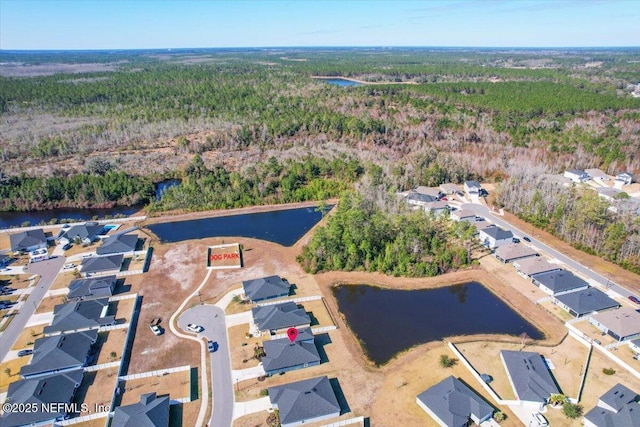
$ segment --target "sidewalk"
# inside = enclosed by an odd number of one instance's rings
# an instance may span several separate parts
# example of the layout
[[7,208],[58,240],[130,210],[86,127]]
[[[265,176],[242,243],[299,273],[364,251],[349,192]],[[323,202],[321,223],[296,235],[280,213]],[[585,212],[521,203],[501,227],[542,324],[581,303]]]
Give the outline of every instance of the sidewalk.
[[233,412],[233,419],[237,419],[243,416],[259,412],[271,410],[271,405],[269,397],[262,397],[262,398],[249,401],[245,402],[235,402]]

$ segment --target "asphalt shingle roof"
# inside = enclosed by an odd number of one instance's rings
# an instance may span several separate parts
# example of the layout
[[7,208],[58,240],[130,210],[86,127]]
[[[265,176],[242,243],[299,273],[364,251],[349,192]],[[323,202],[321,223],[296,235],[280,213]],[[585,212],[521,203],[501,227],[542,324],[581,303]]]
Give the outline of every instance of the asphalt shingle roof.
[[310,324],[311,321],[309,316],[304,310],[300,308],[293,302],[287,302],[280,304],[257,307],[252,309],[252,315],[255,323],[259,328],[259,330],[274,330]]
[[635,335],[640,333],[640,313],[630,308],[624,307],[619,309],[596,314],[592,318],[620,337],[625,337]]
[[262,300],[279,297],[284,295],[288,295],[290,290],[290,284],[278,276],[275,275],[251,280],[243,281],[243,288],[247,298],[252,301],[257,300],[257,301]]
[[[586,414],[584,418],[599,427],[635,427],[640,426],[640,407],[637,403],[638,395],[630,389],[620,384],[617,384],[600,397],[598,405]],[[600,405],[605,404],[615,409],[615,412],[600,406]]]
[[536,251],[525,245],[519,244],[510,244],[502,246],[496,248],[495,255],[506,262],[510,262],[512,260],[524,258],[539,255]]
[[340,406],[329,381],[328,377],[324,376],[268,388],[268,391],[271,404],[279,410],[281,424],[286,425],[340,413]]
[[116,283],[116,276],[113,275],[96,278],[78,279],[71,281],[68,287],[69,291],[67,298],[71,300],[81,298],[81,299],[94,298],[102,298],[111,296]]
[[119,234],[117,235],[110,236],[103,240],[102,245],[96,249],[96,253],[99,255],[113,254],[131,252],[135,250],[138,240],[138,236],[136,235]]
[[108,306],[108,298],[87,300],[72,302],[55,306],[53,311],[54,317],[51,325],[44,328],[44,334],[85,329],[96,329],[104,325],[114,324],[115,320],[115,316],[111,315],[101,317]]
[[528,276],[532,276],[532,275],[561,269],[558,266],[550,263],[543,257],[530,257],[532,258],[521,259],[514,262],[514,264],[518,270]]
[[438,200],[438,198],[434,196],[428,194],[424,194],[413,191],[412,191],[406,196],[406,200],[411,201],[423,203],[433,202]]
[[289,337],[280,339],[265,341],[263,345],[266,356],[262,358],[262,363],[264,368],[267,373],[273,371],[302,366],[306,364],[319,363],[320,357],[314,341],[300,341],[290,342]]
[[140,401],[134,404],[117,407],[116,406],[113,419],[111,423],[111,427],[167,427],[169,423],[170,401],[169,396],[157,397],[155,392],[140,395]]
[[[77,387],[81,384],[83,373],[83,369],[78,369],[72,371],[30,379],[19,380],[9,384],[7,400],[12,403],[19,403],[34,404],[39,408],[48,403],[70,403]],[[4,413],[0,419],[0,424],[4,427],[13,427],[34,424],[63,417],[67,414],[61,411],[56,413],[30,412],[20,412]]]
[[590,313],[594,311],[598,311],[620,306],[621,305],[609,297],[603,292],[597,289],[589,288],[584,290],[565,294],[556,297],[556,299],[574,311],[579,316]]
[[442,421],[447,425],[452,426],[459,426],[466,425],[472,414],[479,419],[483,419],[494,412],[492,407],[474,391],[452,375],[417,396],[417,398],[426,406]]
[[47,242],[46,237],[42,229],[33,229],[10,235],[10,242],[11,250],[15,252],[18,251],[22,251],[33,246],[40,245]]
[[95,224],[86,224],[76,225],[69,228],[60,238],[65,238],[71,241],[76,240],[74,239],[79,238],[82,240],[89,238],[89,239],[93,239],[104,230],[104,225]]
[[513,238],[513,234],[511,231],[502,229],[503,228],[497,227],[488,227],[481,230],[481,232],[497,240],[511,239]]
[[104,256],[92,257],[83,259],[82,263],[80,268],[82,273],[96,273],[108,271],[119,270],[121,267],[122,262],[124,258],[124,254],[120,254],[116,255]]
[[33,357],[30,363],[21,368],[20,374],[25,377],[60,370],[82,367],[88,355],[92,345],[97,339],[97,330],[91,330],[82,332],[52,336],[40,338],[35,341]]
[[588,286],[587,282],[568,271],[560,269],[560,270],[535,274],[531,277],[555,293],[561,292],[586,286]]
[[545,402],[551,394],[558,394],[560,392],[540,354],[532,352],[501,350],[501,357],[502,357],[516,394],[519,400],[537,402]]

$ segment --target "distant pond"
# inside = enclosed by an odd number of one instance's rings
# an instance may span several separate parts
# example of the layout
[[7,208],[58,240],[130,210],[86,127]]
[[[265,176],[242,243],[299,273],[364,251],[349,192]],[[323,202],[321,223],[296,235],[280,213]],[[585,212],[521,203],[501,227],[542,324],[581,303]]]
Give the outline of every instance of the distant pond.
[[28,223],[32,226],[38,225],[41,221],[47,223],[53,219],[62,220],[62,219],[83,220],[90,220],[96,217],[101,219],[107,216],[111,216],[120,215],[129,216],[143,209],[143,206],[122,206],[113,208],[90,208],[86,209],[76,208],[63,208],[37,211],[15,212],[0,212],[0,228],[19,227],[24,223]]
[[[316,224],[321,220],[323,214],[314,207],[310,207],[245,214],[152,224],[147,227],[162,241],[170,243],[193,239],[212,237],[249,237],[273,242],[286,246],[291,246],[296,242]],[[334,206],[327,206],[328,210]]]
[[340,310],[344,314],[346,321],[361,343],[366,354],[377,365],[383,365],[397,354],[414,346],[433,341],[439,341],[446,337],[460,335],[489,334],[502,334],[518,336],[525,332],[532,340],[545,338],[542,333],[482,285],[476,282],[439,288],[419,290],[403,290],[389,289],[366,285],[340,285],[332,289]]
[[343,87],[358,86],[362,86],[362,83],[360,83],[353,81],[340,78],[334,78],[330,79],[320,79],[327,83]]

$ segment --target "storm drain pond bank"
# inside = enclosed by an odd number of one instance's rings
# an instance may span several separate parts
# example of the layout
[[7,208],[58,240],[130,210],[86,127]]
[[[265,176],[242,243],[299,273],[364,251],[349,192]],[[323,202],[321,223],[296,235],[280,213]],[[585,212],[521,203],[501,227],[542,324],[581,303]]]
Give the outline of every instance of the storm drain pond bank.
[[525,333],[532,339],[541,339],[545,336],[510,307],[481,284],[476,282],[462,284],[432,289],[416,290],[400,290],[384,288],[368,285],[340,285],[332,288],[332,292],[347,323],[356,335],[369,359],[377,365],[385,364],[397,354],[414,346],[433,341],[439,341],[446,337],[461,335],[490,334],[501,334],[518,336]]

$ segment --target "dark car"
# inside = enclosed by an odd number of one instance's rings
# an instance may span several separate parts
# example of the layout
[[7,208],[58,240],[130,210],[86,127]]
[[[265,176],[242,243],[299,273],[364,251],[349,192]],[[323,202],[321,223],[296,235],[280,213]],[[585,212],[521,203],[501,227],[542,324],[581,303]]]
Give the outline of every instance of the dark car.
[[512,239],[512,243],[516,244],[520,243],[520,239],[515,237],[513,238]]
[[208,351],[212,353],[213,352],[217,351],[218,347],[218,343],[213,341],[208,341]]
[[636,297],[632,295],[633,296],[629,296],[628,299],[636,304],[640,304],[640,299],[639,299]]
[[522,238],[522,239],[528,242],[531,242],[531,239],[529,237],[525,236]]
[[66,251],[66,250],[70,249],[73,245],[70,243],[65,244],[62,248],[62,250]]
[[20,357],[21,357],[25,356],[30,355],[33,353],[33,349],[26,349],[18,351],[17,355]]

